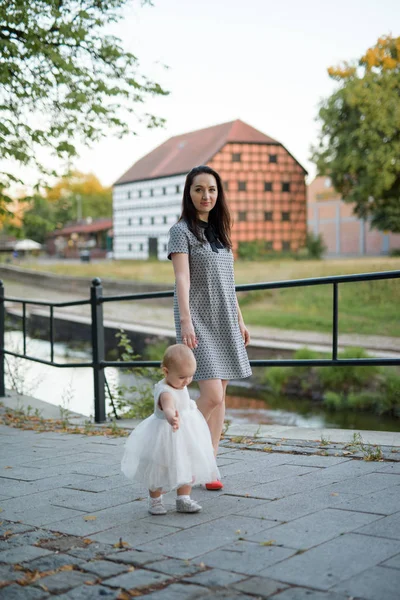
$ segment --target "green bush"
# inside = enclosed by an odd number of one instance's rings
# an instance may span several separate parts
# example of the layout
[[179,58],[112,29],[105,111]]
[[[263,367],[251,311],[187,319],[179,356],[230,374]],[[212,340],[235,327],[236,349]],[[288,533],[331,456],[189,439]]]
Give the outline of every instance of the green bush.
[[[376,376],[380,372],[380,368],[376,366],[334,366],[330,367],[317,367],[318,376],[324,388],[340,392],[349,392],[355,389],[359,389],[371,383]],[[339,358],[367,358],[370,356],[361,348],[348,348],[338,354]]]
[[284,388],[288,381],[290,374],[289,369],[285,367],[280,367],[270,367],[266,369],[263,378],[263,382],[270,386],[271,390],[276,394],[281,394],[284,390]]
[[306,239],[306,247],[309,258],[317,259],[321,259],[327,250],[327,247],[325,243],[321,234],[316,235],[312,232],[308,232]]
[[326,391],[323,396],[323,403],[325,407],[329,410],[340,410],[346,407],[347,403],[346,404],[346,399],[343,394],[331,391]]
[[362,391],[360,392],[350,392],[347,397],[347,404],[350,409],[355,410],[368,410],[372,411],[375,410],[379,403],[380,399],[379,395],[373,391]]

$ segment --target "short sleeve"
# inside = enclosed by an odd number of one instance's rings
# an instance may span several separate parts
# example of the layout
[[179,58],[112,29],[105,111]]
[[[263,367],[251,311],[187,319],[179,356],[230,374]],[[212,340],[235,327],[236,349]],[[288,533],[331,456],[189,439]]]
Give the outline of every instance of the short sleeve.
[[168,254],[168,259],[171,260],[171,253],[184,253],[189,254],[189,243],[188,238],[184,230],[177,224],[171,228],[169,233]]

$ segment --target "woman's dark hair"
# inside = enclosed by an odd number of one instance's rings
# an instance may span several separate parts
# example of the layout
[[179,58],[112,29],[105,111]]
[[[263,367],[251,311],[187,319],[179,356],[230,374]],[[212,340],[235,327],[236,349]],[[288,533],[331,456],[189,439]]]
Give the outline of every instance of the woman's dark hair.
[[208,223],[213,227],[216,236],[223,245],[227,248],[232,248],[230,235],[232,222],[229,210],[226,201],[223,186],[219,174],[208,166],[202,165],[193,168],[187,175],[184,188],[182,204],[182,213],[180,219],[185,220],[189,228],[199,241],[204,242],[204,236],[203,231],[198,224],[197,213],[192,201],[190,194],[190,188],[195,177],[200,174],[205,173],[214,176],[217,183],[218,198],[214,208],[210,211]]

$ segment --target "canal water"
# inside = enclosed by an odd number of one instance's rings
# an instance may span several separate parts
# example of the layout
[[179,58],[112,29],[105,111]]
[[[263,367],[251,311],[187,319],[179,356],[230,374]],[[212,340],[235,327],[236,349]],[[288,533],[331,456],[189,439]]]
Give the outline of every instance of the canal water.
[[[338,412],[328,412],[321,406],[307,400],[284,397],[277,397],[266,392],[255,391],[247,387],[228,386],[226,418],[232,423],[243,424],[252,423],[317,428],[336,428],[393,431],[400,431],[400,419],[372,415],[368,413]],[[6,388],[15,388],[22,394],[30,395],[47,402],[90,417],[94,414],[93,399],[93,377],[91,368],[57,368],[26,360],[7,356],[6,375]],[[72,350],[64,344],[54,344],[55,362],[65,364],[89,361],[87,351]],[[46,360],[50,360],[50,346],[48,342],[36,339],[27,339],[27,354]],[[133,384],[134,376],[126,374],[122,369],[106,368],[106,377],[112,387]],[[22,338],[20,332],[10,331],[6,333],[6,349],[22,353]],[[192,386],[191,395],[195,398],[197,394],[197,386]],[[107,413],[111,412],[110,404],[107,408]]]

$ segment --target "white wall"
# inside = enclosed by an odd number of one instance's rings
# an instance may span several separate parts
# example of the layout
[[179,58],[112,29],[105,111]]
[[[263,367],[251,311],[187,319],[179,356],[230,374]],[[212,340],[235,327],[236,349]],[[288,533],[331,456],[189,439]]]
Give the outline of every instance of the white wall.
[[113,250],[115,259],[147,259],[149,255],[149,238],[158,238],[158,260],[167,260],[166,246],[168,242],[168,231],[177,221],[181,212],[181,206],[185,175],[176,176],[118,185],[113,188],[113,221],[114,243]]

